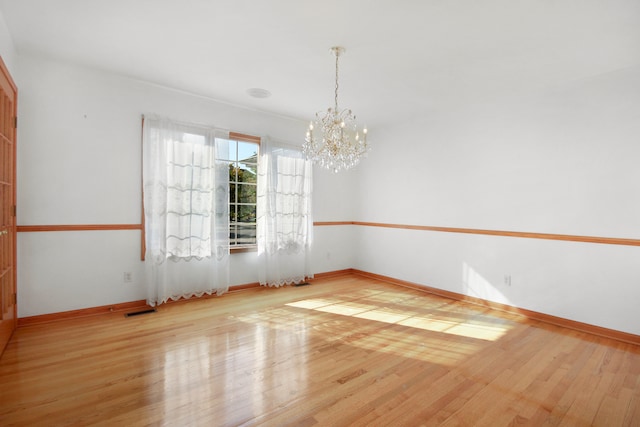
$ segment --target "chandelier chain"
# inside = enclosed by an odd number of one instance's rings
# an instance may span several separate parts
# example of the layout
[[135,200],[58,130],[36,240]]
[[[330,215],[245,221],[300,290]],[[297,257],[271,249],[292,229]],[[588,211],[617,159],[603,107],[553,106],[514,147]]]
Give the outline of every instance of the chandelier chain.
[[339,59],[340,53],[336,49],[335,55],[336,59],[335,74],[335,111],[338,111],[338,100],[339,80]]

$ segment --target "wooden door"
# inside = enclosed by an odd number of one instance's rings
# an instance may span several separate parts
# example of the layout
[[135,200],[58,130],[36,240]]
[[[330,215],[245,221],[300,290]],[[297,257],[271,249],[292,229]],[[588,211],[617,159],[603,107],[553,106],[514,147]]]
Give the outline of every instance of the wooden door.
[[17,89],[4,63],[0,57],[0,312],[0,355],[4,349],[17,325],[16,263],[16,171],[16,144],[17,112],[16,108],[17,94]]

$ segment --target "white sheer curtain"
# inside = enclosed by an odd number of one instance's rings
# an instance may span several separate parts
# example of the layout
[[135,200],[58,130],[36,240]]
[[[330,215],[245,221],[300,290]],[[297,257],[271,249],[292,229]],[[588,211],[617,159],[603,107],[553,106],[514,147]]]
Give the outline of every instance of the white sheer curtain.
[[165,118],[153,116],[144,118],[143,133],[143,175],[146,253],[145,258],[145,279],[147,286],[147,303],[153,306],[171,300],[215,293],[220,294],[228,290],[229,274],[228,163],[215,160],[227,157],[224,152],[228,147],[224,140],[216,140],[217,130],[175,122]]
[[303,282],[307,278],[313,277],[310,269],[309,254],[312,241],[312,231],[313,227],[311,210],[312,168],[311,162],[305,159],[300,149],[275,143],[268,138],[262,138],[258,171],[257,228],[257,240],[259,264],[259,280],[261,285],[276,286]]

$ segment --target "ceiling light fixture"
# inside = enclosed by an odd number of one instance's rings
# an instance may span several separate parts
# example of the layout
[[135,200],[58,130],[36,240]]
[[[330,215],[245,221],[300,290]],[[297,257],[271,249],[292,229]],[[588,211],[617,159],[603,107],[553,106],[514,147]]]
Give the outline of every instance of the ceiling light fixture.
[[315,163],[336,173],[343,169],[346,170],[356,166],[369,149],[367,142],[367,131],[366,126],[362,131],[362,136],[357,128],[356,118],[350,109],[338,110],[338,94],[339,84],[338,80],[339,70],[338,64],[340,55],[345,53],[345,47],[333,47],[329,50],[334,54],[336,63],[335,68],[335,103],[333,108],[316,113],[316,119],[310,123],[303,146],[303,151],[306,157]]
[[252,97],[261,99],[268,98],[271,96],[271,92],[265,89],[259,88],[250,88],[245,92]]

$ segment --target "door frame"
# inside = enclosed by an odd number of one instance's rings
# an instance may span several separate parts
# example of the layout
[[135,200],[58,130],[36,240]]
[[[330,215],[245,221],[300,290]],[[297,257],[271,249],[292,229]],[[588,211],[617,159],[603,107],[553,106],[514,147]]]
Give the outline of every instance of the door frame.
[[[9,179],[8,186],[6,181],[1,184],[10,189],[9,203],[0,200],[0,224],[2,228],[0,238],[8,238],[7,244],[3,243],[0,246],[0,259],[4,265],[0,265],[1,278],[9,274],[10,287],[8,291],[2,288],[2,281],[0,281],[0,354],[1,355],[17,326],[17,238],[16,215],[17,147],[17,109],[18,91],[6,65],[0,55],[0,89],[12,99],[11,108],[7,109],[5,105],[0,105],[1,120],[4,122],[0,124],[0,132],[7,130],[10,149],[9,158],[2,161],[2,167],[9,164],[10,171],[7,177]],[[1,253],[6,251],[8,246],[9,253]],[[8,314],[7,320],[3,318]],[[0,102],[5,102],[3,97]],[[3,313],[7,307],[7,313]],[[0,179],[4,178],[0,174]]]

